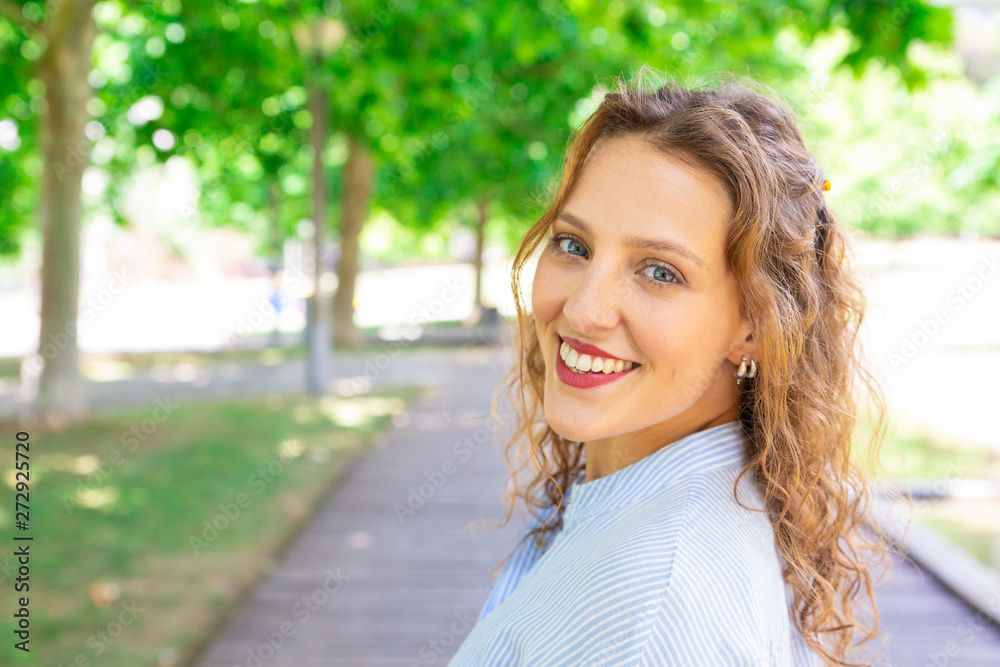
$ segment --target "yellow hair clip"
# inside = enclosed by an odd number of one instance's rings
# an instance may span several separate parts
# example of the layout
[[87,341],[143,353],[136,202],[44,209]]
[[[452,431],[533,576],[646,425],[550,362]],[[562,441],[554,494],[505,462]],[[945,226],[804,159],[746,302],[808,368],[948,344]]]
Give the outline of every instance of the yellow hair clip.
[[824,180],[822,187],[823,192],[824,191],[829,191],[831,188],[831,184],[829,180]]

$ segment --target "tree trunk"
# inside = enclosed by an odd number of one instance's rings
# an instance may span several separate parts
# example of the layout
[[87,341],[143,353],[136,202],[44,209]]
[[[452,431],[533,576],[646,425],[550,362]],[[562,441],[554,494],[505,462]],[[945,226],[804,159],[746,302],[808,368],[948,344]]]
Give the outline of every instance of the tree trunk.
[[485,230],[488,218],[488,198],[484,197],[478,201],[478,214],[476,240],[476,252],[474,260],[475,282],[475,294],[474,310],[477,320],[481,318],[483,312],[482,293],[483,254],[484,250]]
[[340,257],[337,270],[338,286],[334,299],[335,325],[335,348],[354,347],[362,341],[353,319],[356,279],[359,266],[359,240],[362,227],[367,216],[374,174],[374,164],[366,146],[351,135],[349,139],[349,154],[343,169],[343,182]]
[[43,361],[37,390],[28,409],[28,420],[59,430],[86,417],[87,406],[79,365],[77,325],[80,273],[80,233],[82,210],[82,176],[89,162],[89,145],[84,131],[88,119],[86,104],[92,92],[88,80],[92,62],[91,51],[97,29],[92,16],[93,0],[75,0],[59,5],[46,24],[47,50],[37,64],[37,74],[46,87],[45,97],[47,105],[40,134],[44,160],[40,208],[43,242],[41,276],[41,318],[39,352]]
[[281,224],[281,209],[283,194],[280,182],[276,174],[271,174],[268,179],[267,201],[268,213],[268,249],[275,270],[279,271],[283,268],[284,250],[284,236]]
[[473,262],[475,278],[474,299],[474,304],[472,312],[462,323],[466,326],[474,326],[480,323],[483,317],[484,311],[482,300],[482,287],[483,255],[485,239],[485,229],[488,219],[488,210],[489,198],[484,196],[477,200],[476,243],[476,248]]
[[314,229],[312,262],[314,266],[313,276],[314,290],[310,300],[312,318],[309,322],[307,378],[308,391],[315,396],[325,396],[327,392],[329,345],[330,341],[329,304],[320,287],[323,270],[323,244],[327,202],[327,184],[323,154],[328,132],[328,102],[325,90],[318,77],[314,77],[309,92],[309,110],[313,119],[309,132],[310,143],[314,150],[313,177],[313,216]]
[[275,309],[275,323],[270,335],[270,346],[276,346],[280,345],[280,325],[282,305],[281,298],[283,294],[282,285],[280,278],[283,274],[283,236],[280,223],[281,216],[280,209],[282,193],[280,183],[276,175],[271,174],[269,180],[268,197],[269,240],[271,259],[273,268],[272,289],[272,305]]

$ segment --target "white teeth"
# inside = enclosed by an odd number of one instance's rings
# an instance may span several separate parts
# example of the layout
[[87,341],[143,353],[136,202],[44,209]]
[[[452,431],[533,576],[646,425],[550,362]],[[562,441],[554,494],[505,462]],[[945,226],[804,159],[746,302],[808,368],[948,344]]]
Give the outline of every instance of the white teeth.
[[560,356],[568,367],[582,373],[589,372],[609,374],[618,373],[632,369],[634,365],[632,361],[615,360],[579,353],[563,341],[560,346],[559,351]]

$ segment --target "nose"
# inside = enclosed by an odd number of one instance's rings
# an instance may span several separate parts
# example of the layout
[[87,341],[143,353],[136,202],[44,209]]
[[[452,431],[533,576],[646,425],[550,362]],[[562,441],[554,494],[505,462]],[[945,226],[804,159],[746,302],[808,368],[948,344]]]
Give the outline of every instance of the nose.
[[603,267],[592,259],[564,304],[563,311],[568,323],[571,328],[582,333],[596,333],[614,328],[621,318],[622,296],[621,273],[616,267],[610,266]]

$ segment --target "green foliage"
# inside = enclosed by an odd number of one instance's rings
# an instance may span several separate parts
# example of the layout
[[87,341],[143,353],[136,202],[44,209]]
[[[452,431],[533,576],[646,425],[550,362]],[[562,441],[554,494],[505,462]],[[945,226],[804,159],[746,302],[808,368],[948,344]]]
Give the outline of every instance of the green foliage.
[[0,14],[0,257],[14,255],[20,251],[23,234],[30,223],[30,215],[36,204],[34,179],[38,174],[39,161],[33,154],[36,148],[36,128],[34,120],[38,87],[29,85],[33,59],[35,43],[24,28],[3,19]]
[[794,88],[794,95],[805,102],[805,117],[823,168],[833,184],[829,200],[843,222],[878,236],[898,236],[919,233],[951,234],[969,232],[984,235],[1000,235],[1000,135],[1000,78],[995,77],[982,89],[963,76],[959,56],[919,46],[920,58],[935,64],[924,86],[911,92],[899,70],[872,63],[858,79],[842,69],[830,71],[828,62],[809,65],[811,80],[825,81],[821,96],[811,96],[807,85]]
[[[453,3],[444,0],[266,1],[217,0],[206,2],[102,0],[94,11],[101,33],[95,43],[89,154],[110,181],[100,196],[87,198],[89,214],[102,212],[125,224],[121,195],[138,167],[183,158],[196,170],[201,192],[196,210],[175,212],[211,224],[234,225],[259,235],[262,248],[274,238],[294,235],[298,222],[310,215],[307,91],[311,76],[321,80],[329,92],[332,138],[323,155],[334,205],[340,195],[339,169],[346,157],[344,135],[356,136],[370,148],[378,165],[372,214],[387,214],[419,234],[448,219],[473,225],[475,202],[488,201],[491,216],[512,240],[538,212],[559,172],[569,132],[584,119],[613,75],[631,75],[644,63],[691,84],[725,69],[770,82],[802,80],[804,49],[828,34],[845,34],[850,40],[838,59],[856,73],[860,90],[870,72],[895,72],[903,88],[916,90],[936,76],[915,55],[925,43],[946,44],[951,38],[951,11],[913,0],[897,3],[867,0],[744,3],[730,0],[651,4],[641,0]],[[20,146],[0,153],[0,253],[14,253],[36,207],[41,167],[36,125],[45,100],[31,69],[45,46],[16,12],[44,26],[44,4],[0,0],[0,122],[16,123]],[[955,198],[990,197],[996,154],[959,141],[946,150],[953,167],[937,187]],[[342,42],[317,60],[295,41],[300,25],[335,19],[346,29]],[[895,231],[922,223],[940,197],[902,213],[879,217],[867,226]]]
[[926,83],[926,72],[912,61],[907,54],[910,46],[919,42],[942,45],[950,44],[952,39],[952,16],[947,8],[937,7],[915,0],[842,0],[830,4],[837,23],[844,25],[853,36],[851,48],[841,62],[850,66],[857,76],[863,75],[869,63],[880,62],[897,69],[908,88],[920,87]]
[[461,83],[459,104],[432,119],[429,128],[419,116],[407,129],[417,139],[403,140],[380,182],[381,203],[407,225],[425,226],[442,216],[456,216],[466,224],[474,224],[473,208],[460,202],[487,200],[495,217],[514,225],[508,236],[516,240],[527,222],[539,214],[557,177],[570,129],[580,124],[593,107],[592,88],[597,100],[612,76],[632,74],[645,63],[680,81],[696,84],[724,69],[772,82],[800,78],[804,72],[801,60],[802,46],[830,32],[844,32],[844,24],[866,35],[876,28],[884,32],[889,19],[902,26],[894,39],[884,33],[875,44],[849,50],[840,60],[861,73],[870,60],[890,61],[910,81],[924,71],[896,50],[923,37],[932,42],[949,40],[950,14],[912,2],[903,16],[882,5],[869,23],[845,16],[841,5],[812,2],[780,3],[694,2],[656,7],[646,3],[617,1],[608,3],[539,2],[538,7],[506,6],[489,16],[491,28],[476,45],[475,67],[466,67],[469,57],[461,56],[452,77]]

